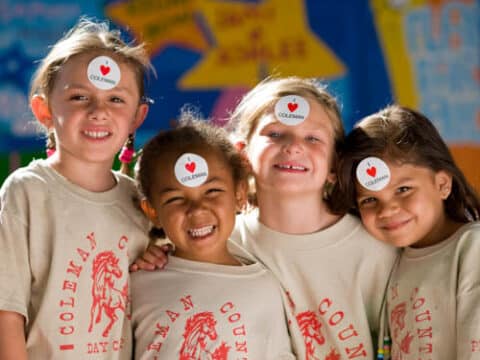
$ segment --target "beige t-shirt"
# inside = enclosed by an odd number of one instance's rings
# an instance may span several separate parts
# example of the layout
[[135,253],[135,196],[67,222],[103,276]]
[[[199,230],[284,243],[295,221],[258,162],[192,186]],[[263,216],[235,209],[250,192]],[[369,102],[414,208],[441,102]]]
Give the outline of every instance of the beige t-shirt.
[[132,319],[135,342],[135,359],[237,359],[266,360],[295,359],[291,349],[279,285],[272,275],[259,262],[241,266],[227,266],[186,260],[170,255],[168,264],[163,271],[149,272],[139,272],[132,275]]
[[392,359],[413,360],[421,359],[452,360],[480,359],[480,222],[465,224],[448,239],[436,245],[419,249],[405,248],[394,272],[388,290],[387,303],[390,332],[392,339]]
[[262,262],[279,280],[285,293],[285,300],[289,321],[289,327],[294,351],[299,359],[374,359],[375,353],[371,332],[377,334],[381,303],[389,275],[397,253],[395,249],[373,238],[366,232],[358,219],[350,215],[345,216],[332,226],[319,232],[302,235],[291,235],[277,232],[266,227],[258,221],[258,210],[238,217],[233,239]]
[[117,185],[111,190],[100,193],[90,192],[71,183],[47,165],[44,160],[36,160],[27,167],[17,170],[5,181],[0,192],[0,309],[20,313],[26,318],[26,336],[29,359],[130,359],[132,352],[130,322],[129,280],[128,265],[145,249],[148,242],[148,222],[141,212],[134,207],[133,202],[136,192],[133,181],[124,175],[116,174]]

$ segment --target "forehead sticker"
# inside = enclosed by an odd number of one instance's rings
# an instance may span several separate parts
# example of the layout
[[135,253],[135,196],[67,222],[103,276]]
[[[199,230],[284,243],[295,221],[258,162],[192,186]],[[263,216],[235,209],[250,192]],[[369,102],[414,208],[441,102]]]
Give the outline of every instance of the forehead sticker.
[[292,126],[297,125],[304,121],[307,117],[310,109],[309,104],[307,100],[300,96],[294,95],[289,95],[283,97],[277,101],[274,111],[277,119],[284,124]]
[[118,85],[121,77],[120,69],[116,62],[109,57],[105,56],[99,56],[90,61],[87,70],[87,75],[90,82],[98,88],[104,90],[108,90],[113,88]]
[[379,158],[375,157],[369,157],[362,160],[358,165],[356,171],[356,176],[359,183],[364,187],[369,190],[374,191],[380,191],[389,184],[390,178],[390,171],[387,165],[384,161]]
[[191,153],[185,153],[178,158],[175,164],[174,171],[176,178],[183,186],[192,187],[200,186],[202,184],[207,180],[208,174],[208,165],[204,158],[198,155]]

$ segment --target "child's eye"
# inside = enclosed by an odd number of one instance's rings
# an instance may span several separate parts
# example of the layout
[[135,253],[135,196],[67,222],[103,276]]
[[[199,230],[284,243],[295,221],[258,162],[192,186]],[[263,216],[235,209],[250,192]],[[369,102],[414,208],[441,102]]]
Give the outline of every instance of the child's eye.
[[409,191],[410,189],[411,191],[411,187],[407,186],[402,186],[397,189],[397,193],[405,193]]
[[207,196],[209,194],[215,194],[221,192],[223,192],[223,190],[219,188],[211,188],[207,190],[206,192]]
[[278,138],[282,135],[278,132],[274,131],[271,131],[267,133],[267,136],[271,138]]
[[115,103],[124,103],[125,101],[121,98],[116,96],[112,96],[110,99],[110,101],[114,102]]
[[306,140],[311,143],[316,143],[320,141],[320,139],[314,136],[308,136],[307,135]]
[[88,100],[88,97],[84,95],[76,94],[70,96],[69,100],[76,101],[84,101]]
[[179,196],[175,196],[177,197],[172,197],[165,200],[163,204],[166,205],[176,203],[181,203],[183,200],[183,198]]
[[376,203],[377,199],[373,197],[366,197],[368,198],[363,198],[359,200],[358,201],[358,205],[359,207],[372,206]]

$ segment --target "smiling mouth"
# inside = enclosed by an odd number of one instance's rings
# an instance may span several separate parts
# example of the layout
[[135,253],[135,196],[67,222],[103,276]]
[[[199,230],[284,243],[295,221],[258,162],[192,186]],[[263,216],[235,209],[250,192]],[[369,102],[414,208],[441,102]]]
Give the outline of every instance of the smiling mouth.
[[200,228],[190,229],[188,231],[189,235],[194,238],[200,238],[205,237],[211,234],[215,230],[215,226],[213,225],[209,225]]
[[306,172],[308,169],[305,167],[298,165],[279,164],[274,165],[274,167],[282,170],[295,171],[302,172]]
[[403,221],[393,222],[382,226],[382,229],[389,231],[394,231],[401,228],[405,225],[411,221],[409,220],[405,220]]
[[107,137],[110,136],[111,133],[106,131],[84,131],[83,134],[88,137],[90,138],[97,139],[102,139]]

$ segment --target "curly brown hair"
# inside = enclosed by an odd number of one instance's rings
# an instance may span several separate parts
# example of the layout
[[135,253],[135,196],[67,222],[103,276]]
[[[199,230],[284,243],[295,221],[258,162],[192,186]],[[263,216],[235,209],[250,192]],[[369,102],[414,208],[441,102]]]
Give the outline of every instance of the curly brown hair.
[[248,162],[233,145],[229,138],[226,130],[209,123],[208,121],[194,118],[189,114],[182,114],[176,128],[162,131],[147,142],[143,149],[139,160],[136,167],[136,178],[138,182],[139,189],[146,199],[150,201],[152,197],[152,189],[155,179],[154,175],[162,165],[159,161],[160,157],[166,153],[184,153],[196,148],[204,148],[220,154],[226,165],[228,165],[232,172],[232,176],[235,184],[246,180],[248,173]]

